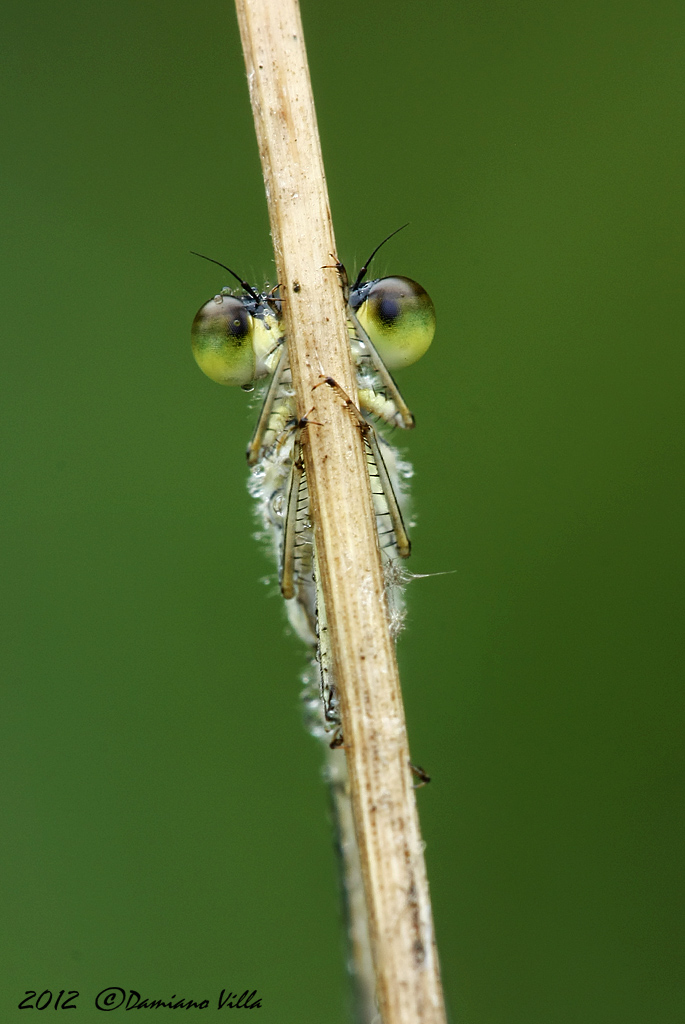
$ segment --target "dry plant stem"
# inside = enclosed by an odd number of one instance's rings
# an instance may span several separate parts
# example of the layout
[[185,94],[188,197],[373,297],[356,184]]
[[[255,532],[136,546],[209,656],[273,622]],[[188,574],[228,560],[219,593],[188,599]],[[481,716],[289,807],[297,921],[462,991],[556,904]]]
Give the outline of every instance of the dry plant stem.
[[407,736],[393,641],[390,637],[375,522],[361,434],[341,399],[329,387],[317,387],[323,374],[333,376],[351,398],[357,398],[345,316],[337,274],[326,266],[336,252],[298,3],[294,0],[236,0],[251,99],[266,189],[298,412],[314,421],[303,434],[310,503],[328,623],[333,668],[339,692],[348,771],[369,922],[379,1007],[384,1024],[444,1024],[445,1016],[421,838],[410,769]]

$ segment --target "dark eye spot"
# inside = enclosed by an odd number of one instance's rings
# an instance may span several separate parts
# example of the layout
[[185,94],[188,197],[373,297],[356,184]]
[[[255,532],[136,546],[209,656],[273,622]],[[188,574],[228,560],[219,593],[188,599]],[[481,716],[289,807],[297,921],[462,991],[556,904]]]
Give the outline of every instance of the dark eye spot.
[[247,309],[241,308],[231,318],[227,318],[226,323],[226,330],[228,338],[240,339],[244,338],[248,333],[249,329],[249,323]]
[[385,297],[378,302],[377,309],[377,315],[380,322],[386,326],[391,327],[399,317],[401,311],[400,304],[395,298]]

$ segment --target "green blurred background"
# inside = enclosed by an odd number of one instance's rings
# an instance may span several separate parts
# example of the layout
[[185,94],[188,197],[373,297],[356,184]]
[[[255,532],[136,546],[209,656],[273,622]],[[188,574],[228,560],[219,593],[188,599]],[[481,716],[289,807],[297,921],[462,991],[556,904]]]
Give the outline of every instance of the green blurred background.
[[[418,796],[451,1020],[460,1024],[674,1024],[684,1019],[680,890],[681,532],[680,418],[683,382],[683,10],[673,2],[372,3],[322,4],[303,0],[303,13],[340,256],[356,267],[386,233],[411,221],[378,258],[376,270],[414,276],[434,297],[440,324],[432,351],[399,381],[420,425],[405,445],[415,465],[414,572],[457,571],[412,583],[400,656],[413,756],[435,779]],[[192,247],[229,263],[254,282],[275,281],[268,222],[234,12],[229,3],[9,3],[3,19],[4,165],[2,184],[3,651],[1,1020],[31,1019],[15,1009],[25,990],[80,990],[78,1021],[99,1020],[94,994],[115,984],[155,999],[258,989],[261,1022],[344,1022],[349,1019],[333,852],[317,744],[303,730],[298,697],[303,651],[286,629],[270,566],[254,540],[243,450],[254,416],[247,397],[204,379],[190,358],[189,326],[197,307],[227,281],[225,273],[188,255]]]

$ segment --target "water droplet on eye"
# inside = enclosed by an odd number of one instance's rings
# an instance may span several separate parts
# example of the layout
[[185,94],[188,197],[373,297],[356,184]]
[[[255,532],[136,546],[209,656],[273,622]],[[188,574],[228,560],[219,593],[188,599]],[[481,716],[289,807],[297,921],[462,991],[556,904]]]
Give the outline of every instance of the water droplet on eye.
[[222,295],[218,294],[216,295],[215,295],[213,300],[217,305],[221,305],[223,303],[223,299]]

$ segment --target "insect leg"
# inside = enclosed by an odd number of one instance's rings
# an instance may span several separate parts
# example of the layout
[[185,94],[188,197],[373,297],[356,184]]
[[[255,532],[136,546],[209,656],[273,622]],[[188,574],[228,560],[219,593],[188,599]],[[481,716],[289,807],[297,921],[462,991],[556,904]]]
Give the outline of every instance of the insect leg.
[[[349,397],[333,378],[327,377],[321,383],[326,384],[334,390],[344,402],[347,408],[360,430],[365,442],[367,461],[372,487],[372,492],[377,495],[382,492],[387,508],[379,508],[374,504],[377,520],[381,515],[389,514],[398,553],[402,558],[408,558],[411,547],[399,506],[379,445],[375,429],[363,416]],[[380,486],[380,492],[374,488],[374,482],[377,478]]]
[[[268,428],[275,402],[279,392],[287,383],[284,379],[289,371],[289,366],[287,346],[283,345],[282,351],[271,381],[262,405],[256,426],[247,448],[247,461],[250,466],[255,465],[258,460],[266,432]],[[293,415],[291,410],[288,415]]]
[[[367,349],[375,370],[379,377],[383,386],[396,407],[400,420],[399,425],[406,429],[414,428],[415,422],[414,417],[403,398],[397,385],[353,310],[348,305],[346,313],[356,332],[359,339]],[[382,417],[382,413],[372,406],[369,411]]]

